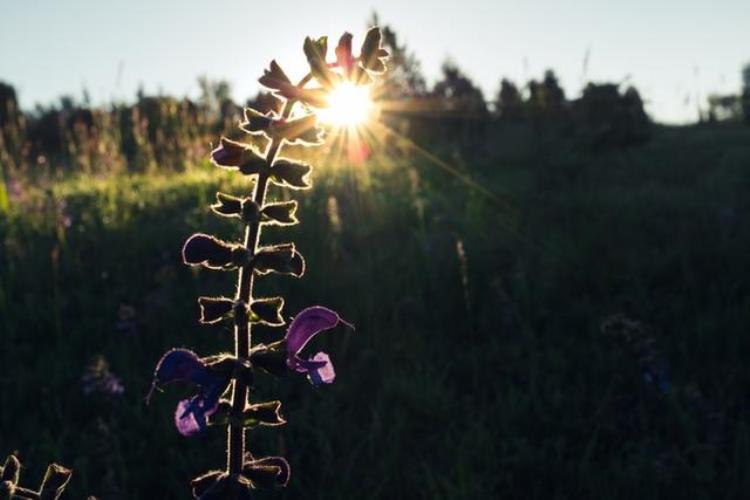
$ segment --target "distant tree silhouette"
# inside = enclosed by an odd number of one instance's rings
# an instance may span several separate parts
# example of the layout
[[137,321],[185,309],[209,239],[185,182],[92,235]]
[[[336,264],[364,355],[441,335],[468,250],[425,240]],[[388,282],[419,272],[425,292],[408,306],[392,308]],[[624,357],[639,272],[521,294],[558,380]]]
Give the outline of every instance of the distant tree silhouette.
[[708,105],[708,122],[725,121],[741,121],[743,116],[742,103],[742,95],[732,94],[725,95],[711,94],[707,97]]
[[201,93],[198,101],[162,95],[148,95],[141,85],[137,92],[135,102],[131,104],[114,104],[110,107],[92,107],[85,93],[82,102],[69,95],[61,96],[56,103],[44,106],[38,105],[32,112],[22,113],[18,105],[15,89],[11,85],[0,82],[0,162],[6,175],[17,169],[82,171],[86,173],[124,169],[139,172],[156,170],[183,170],[203,157],[211,147],[211,139],[217,134],[222,135],[238,122],[241,109],[231,98],[231,88],[227,82],[200,78],[198,82]]
[[523,100],[520,92],[514,83],[507,79],[502,78],[496,101],[496,112],[499,118],[505,120],[517,121],[523,118]]
[[199,103],[206,115],[214,116],[218,115],[219,118],[214,127],[214,133],[221,133],[226,130],[230,130],[238,119],[241,117],[241,110],[231,97],[231,85],[227,82],[223,80],[211,80],[204,76],[198,77],[198,83],[201,90],[201,95],[199,99]]
[[431,94],[437,99],[442,111],[460,114],[465,116],[486,118],[488,112],[482,91],[462,72],[454,62],[449,60],[442,64],[442,78],[435,85]]
[[558,79],[553,70],[549,69],[545,73],[542,84],[544,105],[546,110],[554,114],[561,112],[565,105],[565,95],[564,90],[560,87]]
[[742,105],[744,118],[746,123],[750,125],[750,62],[744,66],[742,74],[743,80]]
[[454,62],[447,60],[442,66],[442,78],[436,82],[431,93],[431,102],[437,118],[435,126],[450,138],[457,139],[461,146],[474,147],[483,145],[485,139],[489,114],[482,91],[462,72]]
[[428,89],[419,61],[415,55],[400,38],[390,25],[382,24],[377,13],[373,14],[367,26],[377,26],[381,27],[382,45],[389,53],[388,63],[388,71],[378,85],[376,92],[381,103],[386,103],[380,117],[383,124],[394,131],[399,135],[412,138],[426,131],[429,126],[425,115],[431,113],[431,106],[427,99]]
[[198,84],[201,91],[201,95],[199,99],[200,103],[210,109],[215,111],[219,110],[221,103],[227,100],[231,100],[231,87],[228,82],[221,80],[211,80],[205,76],[198,77]]
[[598,150],[636,145],[647,141],[650,137],[650,121],[644,109],[643,102],[637,90],[632,87],[627,88],[625,92],[621,94],[619,85],[609,83],[599,84],[589,83],[585,88],[581,97],[573,102],[573,119],[578,137],[591,149]]
[[7,165],[12,169],[16,168],[22,153],[23,143],[25,135],[25,121],[18,104],[17,96],[14,87],[1,81],[0,84],[0,163]]
[[537,127],[554,123],[558,123],[560,119],[565,117],[567,110],[567,102],[565,98],[564,90],[560,87],[558,79],[554,72],[548,69],[545,73],[542,81],[531,80],[528,84],[529,96],[526,107],[533,122]]
[[374,12],[370,21],[370,26],[380,26],[383,39],[381,44],[390,53],[388,61],[388,73],[385,75],[381,94],[383,98],[392,100],[425,96],[427,92],[427,84],[422,72],[420,63],[414,53],[410,51],[405,44],[399,43],[399,39],[394,29],[389,25],[381,25],[378,14]]
[[38,105],[36,111],[29,120],[27,130],[27,137],[30,143],[31,151],[33,157],[43,156],[48,158],[62,155],[63,151],[63,136],[64,118],[62,110],[53,106],[45,108]]

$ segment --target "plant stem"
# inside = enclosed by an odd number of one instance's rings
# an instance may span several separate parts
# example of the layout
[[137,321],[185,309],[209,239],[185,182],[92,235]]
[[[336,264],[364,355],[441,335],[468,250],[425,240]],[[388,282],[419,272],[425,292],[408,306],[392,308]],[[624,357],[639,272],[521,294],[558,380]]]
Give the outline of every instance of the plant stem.
[[[227,464],[227,473],[232,474],[239,474],[242,468],[245,449],[245,431],[239,418],[234,418],[228,427]],[[249,305],[253,297],[254,274],[252,265],[248,263],[241,267],[238,274],[238,281],[236,299]],[[234,329],[235,349],[235,357],[240,359],[249,357],[251,342],[251,323],[242,321],[242,324],[236,324]],[[244,378],[234,379],[232,397],[232,415],[240,417],[248,401],[249,391],[247,382]],[[261,230],[261,221],[246,224],[244,241],[244,245],[248,250],[251,259],[257,251]],[[269,177],[268,169],[258,175],[252,197],[253,201],[261,208],[264,204]],[[282,145],[282,139],[273,138],[266,153],[266,163],[270,169]],[[281,115],[282,119],[287,119],[291,112],[295,101],[291,99],[285,102]],[[309,74],[299,82],[298,87],[302,87],[311,79]]]
[[38,492],[25,488],[18,486],[17,485],[12,496],[14,498],[33,500],[40,500],[40,495]]

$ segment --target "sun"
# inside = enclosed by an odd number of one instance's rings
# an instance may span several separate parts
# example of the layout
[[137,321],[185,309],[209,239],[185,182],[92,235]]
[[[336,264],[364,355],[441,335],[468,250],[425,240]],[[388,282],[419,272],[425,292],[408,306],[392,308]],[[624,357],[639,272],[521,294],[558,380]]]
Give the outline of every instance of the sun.
[[333,88],[327,96],[327,107],[319,110],[318,116],[321,121],[330,125],[340,127],[354,128],[366,121],[370,116],[373,110],[373,102],[370,92],[369,86],[363,85],[359,86],[349,82],[342,82]]

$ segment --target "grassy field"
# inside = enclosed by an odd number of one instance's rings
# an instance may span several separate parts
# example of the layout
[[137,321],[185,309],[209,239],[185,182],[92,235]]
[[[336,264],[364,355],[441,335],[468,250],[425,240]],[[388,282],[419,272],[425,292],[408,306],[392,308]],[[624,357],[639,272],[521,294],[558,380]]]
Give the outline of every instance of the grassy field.
[[[283,452],[292,464],[292,482],[281,498],[353,499],[622,498],[742,498],[750,486],[750,371],[745,360],[750,354],[750,128],[714,126],[658,129],[653,141],[638,148],[592,155],[556,138],[536,138],[517,128],[495,130],[498,138],[477,155],[433,147],[432,152],[494,194],[491,199],[414,151],[389,152],[359,165],[315,170],[313,190],[299,194],[301,224],[288,231],[264,231],[264,241],[295,241],[309,266],[302,280],[283,277],[259,280],[260,293],[284,293],[288,316],[311,304],[329,305],[358,326],[355,334],[340,330],[316,340],[334,357],[339,377],[334,385],[314,390],[302,377],[258,377],[256,398],[282,398],[289,425],[251,433],[251,449],[261,454]],[[166,349],[184,345],[206,355],[232,347],[230,327],[198,326],[196,296],[233,290],[234,274],[190,270],[179,262],[180,245],[195,230],[233,240],[240,232],[236,224],[214,217],[207,208],[217,188],[237,194],[249,191],[246,183],[203,165],[180,175],[66,179],[45,187],[27,186],[0,220],[0,453],[18,449],[26,467],[23,478],[35,483],[52,459],[75,469],[66,498],[187,498],[189,478],[223,463],[224,429],[210,430],[204,438],[182,439],[171,424],[175,402],[187,394],[176,387],[144,404],[155,363]],[[81,378],[97,356],[103,356],[126,390],[119,396],[84,393]],[[616,314],[630,329],[629,338],[612,333]],[[278,338],[279,330],[258,330],[254,342]]]

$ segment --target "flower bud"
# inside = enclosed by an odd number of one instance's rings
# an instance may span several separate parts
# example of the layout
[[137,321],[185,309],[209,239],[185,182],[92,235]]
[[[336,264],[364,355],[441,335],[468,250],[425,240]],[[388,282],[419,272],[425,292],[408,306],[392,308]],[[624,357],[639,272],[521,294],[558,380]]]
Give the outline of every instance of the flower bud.
[[375,73],[383,73],[386,69],[384,62],[381,60],[388,56],[388,52],[381,48],[381,33],[379,28],[373,26],[367,33],[361,48],[360,57],[362,66],[369,71]]
[[319,83],[325,88],[330,90],[341,78],[329,68],[326,61],[327,49],[327,37],[324,36],[316,40],[306,37],[303,46],[303,50],[306,56],[312,74]]
[[198,300],[200,307],[200,323],[205,324],[212,324],[218,322],[232,312],[234,305],[234,300],[224,297],[199,297]]
[[14,496],[16,485],[12,481],[8,480],[9,481],[4,481],[0,482],[0,500],[11,500]]
[[266,324],[270,326],[281,326],[285,323],[281,313],[284,303],[284,299],[281,297],[273,297],[271,298],[255,299],[250,306],[250,310],[252,314],[252,321],[259,323]]
[[2,469],[2,474],[0,474],[0,481],[10,481],[14,485],[18,483],[20,473],[21,465],[19,461],[15,455],[9,455]]
[[288,373],[287,358],[287,354],[285,349],[271,349],[263,345],[258,345],[250,355],[250,360],[253,365],[259,367],[268,373],[280,377],[284,376]]
[[250,426],[260,425],[269,426],[280,426],[287,422],[280,413],[281,406],[281,402],[277,400],[252,405],[245,409],[243,413],[243,421]]
[[[295,215],[296,210],[298,205],[296,201],[291,201],[271,203],[266,204],[262,210],[255,201],[249,198],[240,198],[218,192],[220,193],[216,193],[217,202],[209,207],[217,214],[223,217],[235,217],[240,218],[247,223],[253,223],[262,219],[263,223],[269,225],[290,225],[298,222]],[[303,172],[299,175],[305,175]]]
[[39,492],[40,494],[40,500],[56,500],[60,497],[72,474],[71,470],[57,464],[52,464],[48,466]]
[[290,467],[287,461],[282,457],[266,457],[259,459],[254,459],[250,453],[246,453],[245,458],[245,462],[242,469],[242,475],[258,487],[264,488],[283,487],[287,485],[290,475]]
[[212,236],[201,233],[196,233],[189,238],[184,245],[182,250],[183,260],[186,264],[194,266],[200,265],[211,269],[226,270],[241,266],[247,261],[248,251],[240,245],[231,244],[220,240]]
[[256,202],[248,198],[243,200],[241,208],[241,216],[244,222],[249,223],[257,222],[260,218],[260,208]]
[[308,146],[321,144],[323,140],[321,136],[323,130],[317,127],[317,118],[315,114],[309,114],[299,118],[288,120],[282,119],[273,121],[268,129],[271,136],[277,139],[284,139],[290,144],[306,145]]
[[243,199],[219,192],[217,192],[216,195],[217,203],[211,205],[210,207],[212,211],[221,216],[228,217],[237,216],[241,213],[243,201]]
[[212,162],[216,165],[223,168],[238,170],[245,175],[253,175],[263,172],[267,167],[265,158],[250,145],[238,142],[222,137],[219,146],[211,152]]
[[245,108],[244,112],[245,118],[245,122],[241,123],[240,126],[244,131],[253,135],[264,134],[262,135],[267,135],[266,133],[270,127],[274,120],[273,115],[265,115],[258,111],[252,108]]
[[295,162],[288,160],[280,160],[275,162],[271,170],[271,180],[276,184],[284,187],[288,187],[294,189],[307,189],[311,187],[311,183],[308,177],[312,169],[310,165],[303,163]]
[[299,100],[309,106],[320,108],[327,106],[328,93],[325,89],[317,88],[308,89],[293,85],[274,59],[270,65],[269,69],[264,70],[264,75],[257,80],[264,86],[272,90],[272,95],[282,98],[288,101],[293,100]]
[[271,60],[269,69],[264,70],[264,75],[257,80],[264,86],[272,90],[282,91],[292,85],[290,80],[275,60]]
[[227,480],[228,476],[224,471],[217,470],[211,471],[193,479],[191,483],[193,494],[196,499],[203,500],[210,498],[226,498],[220,495],[225,495],[227,488]]
[[292,200],[292,201],[269,203],[265,205],[261,211],[264,224],[284,226],[291,225],[298,223],[296,212],[298,206],[297,202]]
[[300,277],[304,274],[305,262],[301,254],[297,252],[293,243],[288,243],[266,247],[261,247],[253,259],[253,264],[255,271],[262,275],[272,272],[283,274],[289,274],[296,277]]
[[351,33],[345,32],[340,38],[337,46],[335,52],[338,65],[343,70],[346,75],[348,75],[355,63],[352,53],[352,40],[353,36]]

